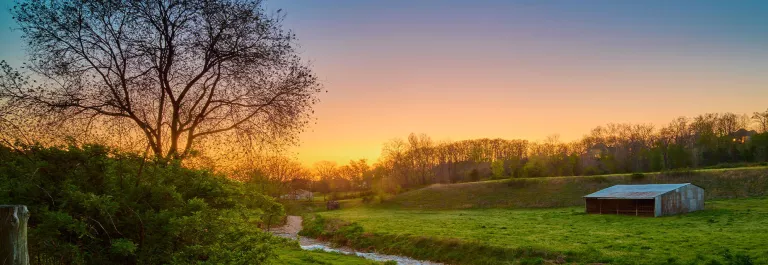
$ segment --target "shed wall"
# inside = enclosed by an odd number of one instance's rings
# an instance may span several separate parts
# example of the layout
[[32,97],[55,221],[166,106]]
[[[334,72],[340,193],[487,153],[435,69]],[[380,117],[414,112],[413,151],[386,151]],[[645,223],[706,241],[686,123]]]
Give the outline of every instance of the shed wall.
[[704,190],[694,185],[687,185],[659,196],[657,200],[657,205],[660,204],[661,213],[657,207],[656,216],[664,216],[690,212],[704,209]]

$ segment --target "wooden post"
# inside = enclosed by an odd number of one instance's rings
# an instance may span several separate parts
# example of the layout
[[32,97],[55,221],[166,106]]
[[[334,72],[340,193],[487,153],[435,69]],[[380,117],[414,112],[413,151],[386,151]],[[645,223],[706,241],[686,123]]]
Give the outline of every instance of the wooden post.
[[0,264],[7,265],[29,265],[29,260],[27,246],[27,222],[29,217],[29,213],[26,206],[22,205],[0,205]]

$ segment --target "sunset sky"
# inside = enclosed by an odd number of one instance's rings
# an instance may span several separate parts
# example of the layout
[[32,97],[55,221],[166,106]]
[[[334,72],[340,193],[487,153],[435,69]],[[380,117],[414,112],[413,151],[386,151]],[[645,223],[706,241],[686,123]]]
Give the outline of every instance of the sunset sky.
[[[405,137],[412,132],[428,134],[436,140],[460,140],[473,138],[542,139],[548,135],[559,134],[563,140],[577,139],[596,126],[611,122],[623,122],[664,124],[678,116],[690,116],[708,112],[750,113],[768,108],[768,1],[375,1],[323,1],[274,0],[266,2],[269,9],[282,8],[287,14],[284,27],[294,30],[299,39],[301,55],[311,62],[325,89],[316,108],[316,122],[301,136],[302,145],[293,149],[300,161],[308,165],[322,159],[344,163],[351,159],[366,158],[374,162],[379,155],[382,144],[392,138]],[[7,10],[13,4],[8,0],[0,0],[0,57],[18,66],[24,59],[23,45]]]

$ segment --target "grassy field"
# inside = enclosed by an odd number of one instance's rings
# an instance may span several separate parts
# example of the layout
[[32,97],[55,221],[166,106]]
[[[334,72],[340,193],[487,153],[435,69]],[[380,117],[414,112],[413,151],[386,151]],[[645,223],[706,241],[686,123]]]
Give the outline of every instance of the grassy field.
[[[708,201],[704,211],[677,216],[654,218],[641,218],[628,216],[586,215],[581,207],[545,209],[514,209],[412,210],[389,207],[368,208],[362,207],[321,213],[322,219],[332,220],[337,219],[356,222],[348,228],[338,224],[326,225],[323,229],[334,230],[338,233],[358,233],[357,238],[335,239],[357,247],[370,247],[395,254],[407,254],[435,260],[449,256],[449,261],[461,263],[490,264],[507,264],[507,259],[518,257],[528,257],[522,262],[537,263],[545,260],[554,261],[558,255],[566,260],[580,263],[595,262],[622,264],[743,264],[746,255],[756,264],[768,264],[768,199],[763,198]],[[463,257],[450,257],[450,248],[461,249]],[[334,232],[326,231],[324,237],[332,237]],[[431,252],[429,248],[444,248]],[[520,254],[529,250],[529,256]],[[543,259],[535,259],[538,254]]]
[[308,251],[297,248],[292,248],[287,247],[278,249],[278,258],[272,262],[272,264],[287,265],[319,264],[322,265],[367,265],[384,264],[384,263],[367,260],[363,258],[349,255],[345,255],[320,251]]
[[[285,201],[281,203],[283,204],[288,215],[298,215],[300,216],[314,212],[324,211],[326,207],[326,202],[322,201]],[[357,198],[358,199],[353,199],[339,200],[340,206],[343,209],[359,207],[364,205],[361,199]]]
[[453,184],[439,184],[399,194],[388,202],[394,206],[413,209],[457,209],[480,208],[537,208],[574,206],[583,204],[582,196],[616,184],[675,183],[692,183],[705,189],[707,198],[740,198],[762,196],[768,196],[768,167],[756,167],[754,168],[716,169],[678,172],[565,177],[514,179]]

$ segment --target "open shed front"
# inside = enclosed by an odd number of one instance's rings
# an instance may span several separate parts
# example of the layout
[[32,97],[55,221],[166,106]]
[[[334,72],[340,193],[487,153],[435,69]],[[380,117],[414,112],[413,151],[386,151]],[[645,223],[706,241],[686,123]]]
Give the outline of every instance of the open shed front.
[[593,214],[608,214],[625,215],[638,216],[655,217],[655,199],[623,199],[601,198],[585,198],[586,202],[586,212]]

